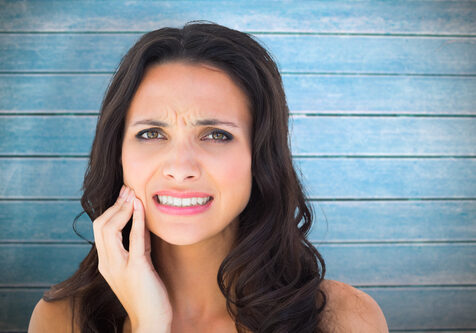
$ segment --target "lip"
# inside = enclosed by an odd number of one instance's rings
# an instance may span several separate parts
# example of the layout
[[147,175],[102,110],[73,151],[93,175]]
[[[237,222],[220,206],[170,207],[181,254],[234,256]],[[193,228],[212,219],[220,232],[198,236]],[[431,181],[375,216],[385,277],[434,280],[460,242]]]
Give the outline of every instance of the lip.
[[[153,200],[155,205],[158,209],[160,211],[163,213],[173,215],[192,215],[201,213],[209,209],[212,204],[213,200],[213,196],[211,200],[210,200],[204,205],[199,205],[191,207],[178,207],[161,204],[160,204],[157,199],[156,201],[155,194]],[[187,195],[191,192],[188,192]],[[160,194],[163,195],[167,195],[165,194]],[[186,196],[183,197],[186,198]]]
[[170,196],[180,198],[200,197],[214,197],[210,194],[209,194],[202,192],[183,192],[168,190],[162,190],[164,191],[159,191],[153,194],[154,198],[156,195],[161,196]]

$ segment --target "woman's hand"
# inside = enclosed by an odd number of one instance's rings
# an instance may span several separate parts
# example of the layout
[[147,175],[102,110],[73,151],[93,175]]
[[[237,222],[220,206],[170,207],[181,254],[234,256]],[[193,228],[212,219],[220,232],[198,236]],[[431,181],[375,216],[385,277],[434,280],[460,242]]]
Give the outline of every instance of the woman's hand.
[[[150,233],[145,224],[144,210],[141,201],[135,197],[134,191],[124,185],[115,204],[109,208],[93,222],[94,236],[99,259],[98,270],[105,279],[125,309],[130,319],[133,332],[169,332],[172,319],[172,310],[165,286],[156,271],[152,263],[151,256]],[[132,213],[133,219],[129,244],[129,252],[124,249],[122,242],[122,230],[130,219]]]

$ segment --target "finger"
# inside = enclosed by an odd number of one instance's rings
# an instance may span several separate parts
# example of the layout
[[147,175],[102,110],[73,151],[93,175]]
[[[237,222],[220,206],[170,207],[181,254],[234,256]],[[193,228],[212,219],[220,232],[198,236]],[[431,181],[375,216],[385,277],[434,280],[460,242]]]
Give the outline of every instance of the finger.
[[132,216],[132,212],[133,204],[132,202],[135,196],[134,191],[130,190],[127,198],[123,199],[124,200],[120,206],[104,225],[104,228],[112,229],[114,231],[121,231],[125,226]]
[[94,235],[95,243],[99,256],[101,252],[104,252],[103,248],[102,229],[108,220],[109,221],[112,216],[117,213],[120,208],[127,197],[129,190],[124,184],[120,191],[118,198],[113,206],[108,209],[100,216],[93,221],[93,231]]
[[102,229],[102,236],[104,241],[107,258],[117,263],[124,263],[128,256],[128,252],[124,249],[122,231],[131,218],[132,214],[132,200],[134,196],[133,190],[130,195],[117,212],[105,225]]
[[100,250],[103,260],[106,261],[110,267],[125,264],[128,254],[123,245],[122,230],[130,219],[132,214],[132,199],[134,196],[134,192],[130,190],[127,198],[122,198],[122,204],[110,219],[96,228],[98,237],[98,256]]
[[105,224],[113,215],[117,213],[117,212],[126,201],[127,198],[131,190],[131,189],[123,185],[117,199],[115,203],[106,210],[94,221],[93,226],[96,225]]
[[[146,233],[145,222],[145,217],[143,205],[140,199],[136,198],[135,197],[134,202],[133,220],[130,237],[129,249],[131,258],[139,258],[144,256],[146,251],[146,243],[150,244],[150,234],[147,229]],[[150,251],[150,245],[149,248]]]

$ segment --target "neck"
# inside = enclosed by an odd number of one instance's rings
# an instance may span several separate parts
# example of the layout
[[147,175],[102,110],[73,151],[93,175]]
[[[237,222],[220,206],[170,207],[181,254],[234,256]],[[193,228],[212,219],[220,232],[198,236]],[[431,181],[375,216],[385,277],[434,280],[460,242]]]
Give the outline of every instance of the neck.
[[211,319],[227,315],[226,301],[217,284],[217,276],[218,270],[223,260],[229,252],[232,246],[236,232],[237,223],[233,222],[218,235],[191,245],[176,245],[168,243],[151,233],[152,259],[155,267],[166,287],[172,307],[175,319],[179,318],[189,321],[207,321]]

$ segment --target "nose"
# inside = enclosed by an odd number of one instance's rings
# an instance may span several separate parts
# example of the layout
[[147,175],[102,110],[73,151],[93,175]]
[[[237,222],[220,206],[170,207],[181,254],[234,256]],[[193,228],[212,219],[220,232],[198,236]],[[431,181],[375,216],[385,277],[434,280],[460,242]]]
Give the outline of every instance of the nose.
[[194,152],[190,149],[188,149],[183,145],[179,145],[181,146],[174,149],[169,152],[164,156],[165,160],[162,172],[165,178],[169,180],[173,180],[177,182],[183,182],[195,180],[199,178],[200,174],[200,168]]

